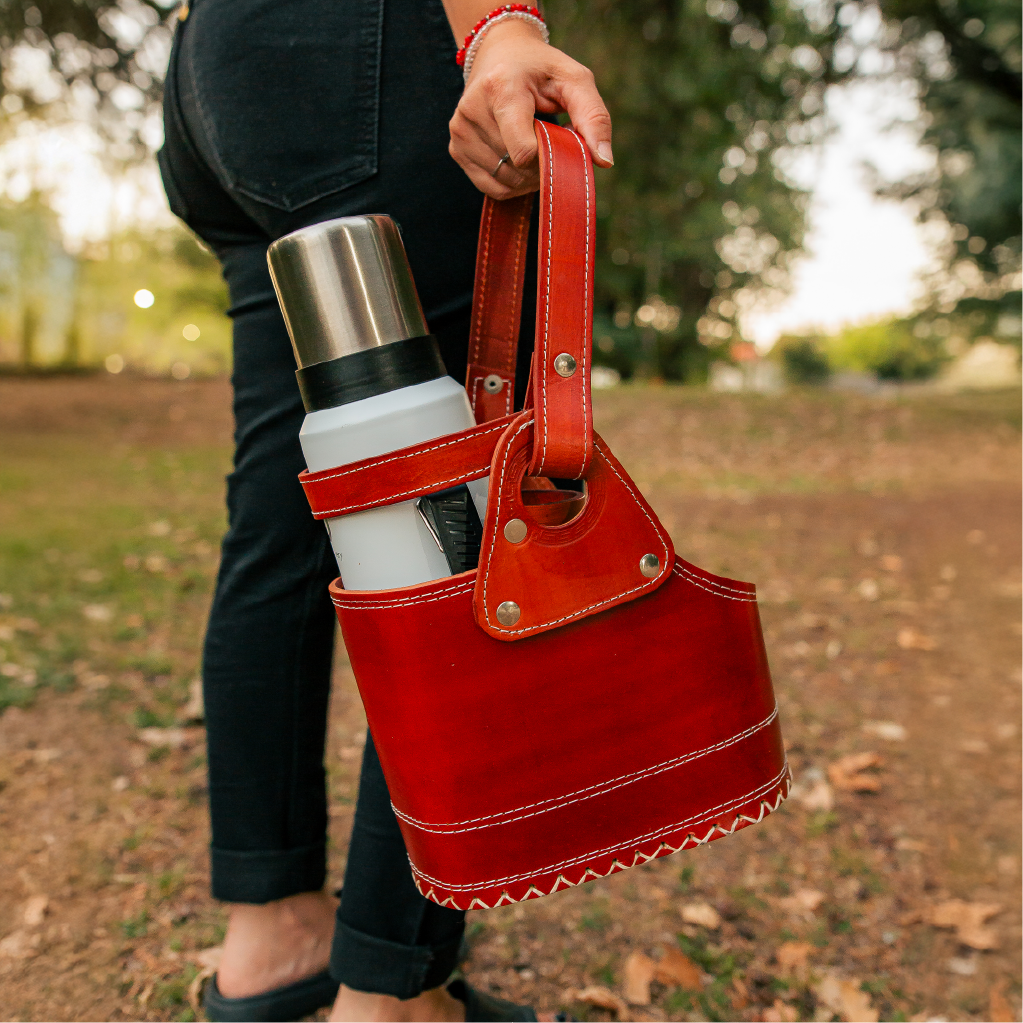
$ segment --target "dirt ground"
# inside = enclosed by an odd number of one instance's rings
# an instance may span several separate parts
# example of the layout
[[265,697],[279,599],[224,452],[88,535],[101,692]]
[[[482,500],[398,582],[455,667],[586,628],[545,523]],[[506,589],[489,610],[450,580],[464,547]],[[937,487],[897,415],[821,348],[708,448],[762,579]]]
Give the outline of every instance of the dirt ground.
[[[597,428],[648,496],[684,557],[709,570],[756,581],[795,787],[791,800],[765,822],[710,845],[531,903],[470,915],[468,977],[480,988],[586,1020],[1020,1020],[1020,394],[880,397],[801,391],[767,399],[637,385],[597,394]],[[224,383],[96,379],[0,380],[0,1018],[26,1020],[196,1019],[199,993],[223,935],[223,910],[208,897],[204,731],[193,699],[202,624],[216,568],[224,473],[229,469],[230,395]],[[365,719],[343,649],[338,650],[330,729],[331,883],[341,884]]]

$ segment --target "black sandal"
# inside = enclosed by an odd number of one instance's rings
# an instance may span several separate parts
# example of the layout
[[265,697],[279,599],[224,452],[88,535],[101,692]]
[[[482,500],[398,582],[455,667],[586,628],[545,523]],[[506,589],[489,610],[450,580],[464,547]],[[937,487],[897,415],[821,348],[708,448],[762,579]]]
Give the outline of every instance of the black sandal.
[[[340,985],[333,979],[328,971],[324,971],[294,983],[255,995],[236,998],[225,997],[219,992],[216,973],[211,978],[204,993],[203,1004],[208,1019],[217,1023],[282,1023],[301,1019],[334,1002]],[[507,1017],[517,1019],[526,1017]]]
[[456,979],[447,985],[447,992],[466,1005],[465,1023],[528,1023],[537,1021],[537,1015],[532,1007],[518,1004],[480,992],[471,987],[463,979]]

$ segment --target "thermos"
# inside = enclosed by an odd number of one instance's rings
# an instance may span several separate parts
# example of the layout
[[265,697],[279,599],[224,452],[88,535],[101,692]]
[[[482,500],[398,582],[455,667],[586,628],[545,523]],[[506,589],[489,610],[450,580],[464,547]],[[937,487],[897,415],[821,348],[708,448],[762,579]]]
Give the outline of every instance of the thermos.
[[[475,425],[465,389],[446,373],[435,338],[429,333],[396,223],[385,215],[343,217],[308,227],[276,240],[267,251],[270,271],[298,363],[297,378],[307,414],[299,436],[308,469],[315,472],[377,456]],[[485,477],[428,497],[328,519],[326,525],[345,589],[380,589],[412,585],[473,568],[477,562],[488,481]]]

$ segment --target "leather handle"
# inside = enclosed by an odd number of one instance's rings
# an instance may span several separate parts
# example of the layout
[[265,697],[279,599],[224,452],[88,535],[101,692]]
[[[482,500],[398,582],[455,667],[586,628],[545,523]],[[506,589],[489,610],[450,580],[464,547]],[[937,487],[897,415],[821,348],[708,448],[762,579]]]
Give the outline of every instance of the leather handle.
[[[594,453],[590,382],[595,211],[592,163],[584,141],[572,130],[535,120],[541,177],[536,339],[532,368],[531,403],[536,411],[536,430],[529,474],[569,478],[584,477]],[[478,251],[467,388],[478,423],[510,413],[512,396],[531,196],[498,202],[485,198]]]

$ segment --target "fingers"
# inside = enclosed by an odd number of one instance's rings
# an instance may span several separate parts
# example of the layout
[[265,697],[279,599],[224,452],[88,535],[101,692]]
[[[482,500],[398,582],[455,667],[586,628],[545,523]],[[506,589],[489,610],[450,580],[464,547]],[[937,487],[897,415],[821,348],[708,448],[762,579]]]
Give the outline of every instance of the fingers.
[[603,167],[613,167],[612,134],[611,118],[596,87],[593,74],[586,68],[572,61],[575,67],[567,70],[564,75],[551,78],[544,90],[545,94],[556,101],[569,115],[573,127],[583,138],[590,150],[595,163]]

